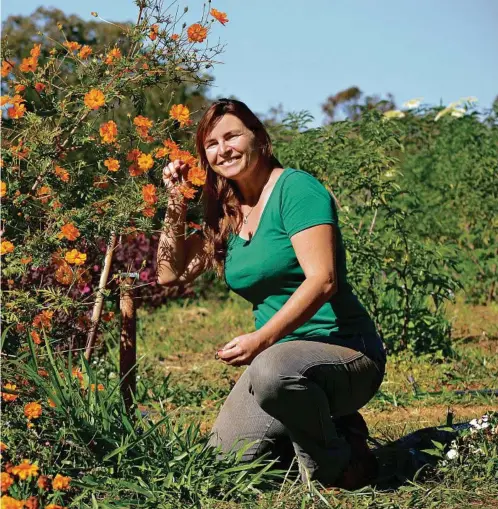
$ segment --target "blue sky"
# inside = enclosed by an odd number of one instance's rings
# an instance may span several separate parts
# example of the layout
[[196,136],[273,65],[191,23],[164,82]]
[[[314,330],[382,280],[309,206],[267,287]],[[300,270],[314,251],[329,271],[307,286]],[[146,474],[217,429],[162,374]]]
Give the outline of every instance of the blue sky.
[[[314,125],[320,125],[324,119],[320,106],[328,96],[355,84],[367,95],[392,93],[399,107],[410,98],[421,97],[429,104],[449,103],[465,96],[477,96],[479,108],[489,108],[498,92],[498,0],[435,0],[213,0],[211,6],[227,13],[229,20],[227,25],[216,24],[212,33],[212,43],[219,39],[227,45],[220,59],[223,63],[214,67],[215,83],[211,93],[213,97],[233,94],[248,104],[255,112],[264,113],[281,103],[286,111],[308,110],[315,118]],[[29,15],[39,6],[52,7],[90,19],[90,11],[96,11],[105,19],[123,21],[136,19],[136,7],[133,0],[52,0],[44,3],[39,0],[2,0],[2,20],[12,14]],[[202,11],[203,2],[180,0],[179,5],[189,5],[188,24],[197,21]]]

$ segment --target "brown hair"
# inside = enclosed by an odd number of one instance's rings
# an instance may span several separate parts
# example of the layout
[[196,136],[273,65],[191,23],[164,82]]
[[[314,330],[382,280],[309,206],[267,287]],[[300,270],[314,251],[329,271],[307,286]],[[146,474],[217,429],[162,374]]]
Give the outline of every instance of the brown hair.
[[227,243],[230,232],[236,232],[241,224],[243,215],[240,207],[241,201],[241,196],[237,187],[231,180],[220,176],[212,170],[208,162],[204,146],[204,141],[220,119],[227,114],[232,114],[241,120],[246,127],[254,133],[260,153],[259,162],[263,161],[273,168],[281,165],[273,155],[272,144],[268,133],[263,124],[244,102],[233,99],[221,99],[213,103],[200,120],[196,134],[196,146],[201,168],[205,170],[207,175],[203,191],[205,252],[208,256],[211,267],[215,270],[219,277],[223,277]]

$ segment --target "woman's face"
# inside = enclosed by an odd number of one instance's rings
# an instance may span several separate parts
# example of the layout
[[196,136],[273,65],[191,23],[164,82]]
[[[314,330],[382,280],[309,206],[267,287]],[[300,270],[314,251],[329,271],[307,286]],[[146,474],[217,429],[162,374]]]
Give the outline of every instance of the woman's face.
[[231,114],[225,114],[218,122],[212,130],[207,136],[204,142],[204,147],[209,164],[216,173],[224,177],[236,180],[241,177],[249,175],[256,166],[259,158],[259,151],[257,147],[257,140],[253,132],[245,126],[239,118]]

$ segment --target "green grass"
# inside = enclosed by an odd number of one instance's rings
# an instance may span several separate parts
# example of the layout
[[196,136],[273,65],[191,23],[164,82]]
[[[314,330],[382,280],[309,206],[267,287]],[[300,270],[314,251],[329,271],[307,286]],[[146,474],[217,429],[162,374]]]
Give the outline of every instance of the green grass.
[[[140,362],[142,375],[148,379],[156,389],[149,389],[143,400],[151,409],[166,405],[171,418],[198,422],[202,431],[208,433],[226,396],[244,369],[227,366],[214,359],[215,350],[237,335],[254,330],[250,305],[231,293],[227,300],[173,301],[159,310],[139,312],[139,354],[144,356]],[[497,397],[483,394],[456,395],[457,390],[498,389],[498,344],[496,326],[498,314],[496,307],[470,309],[461,301],[448,309],[457,334],[454,340],[454,356],[447,360],[430,355],[418,357],[407,353],[390,357],[385,379],[378,394],[362,411],[373,435],[381,440],[394,440],[410,432],[424,427],[444,424],[449,410],[453,413],[455,422],[464,422],[497,408]],[[370,488],[354,493],[320,493],[316,487],[309,488],[290,478],[279,488],[262,494],[256,503],[223,503],[216,500],[206,501],[204,507],[220,508],[231,507],[297,507],[371,507],[380,508],[437,507],[441,509],[459,507],[497,507],[498,484],[464,464],[438,479],[409,483],[391,492]],[[498,458],[494,457],[493,471],[498,471]],[[155,366],[147,370],[143,366]]]

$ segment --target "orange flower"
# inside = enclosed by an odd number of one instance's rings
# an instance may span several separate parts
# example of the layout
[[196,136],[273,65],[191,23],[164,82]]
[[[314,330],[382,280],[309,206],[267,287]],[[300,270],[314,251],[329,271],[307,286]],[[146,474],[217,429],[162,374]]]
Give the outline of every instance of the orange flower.
[[32,325],[36,328],[44,328],[51,329],[51,322],[54,312],[52,311],[47,310],[43,310],[43,311],[34,317]]
[[74,41],[67,41],[62,44],[71,52],[76,51],[77,51],[81,48],[81,44],[78,43]]
[[186,184],[181,184],[178,188],[178,189],[183,196],[187,199],[194,199],[196,192],[197,194],[197,190],[191,187]]
[[198,162],[198,160],[188,151],[177,150],[170,153],[169,157],[171,161],[178,159],[189,166],[195,166]]
[[85,263],[87,256],[86,254],[82,253],[75,249],[72,250],[67,252],[65,256],[65,259],[69,264],[82,265]]
[[96,384],[90,384],[90,390],[94,393],[97,387],[98,392],[106,390],[103,384],[100,383],[96,386]]
[[49,186],[40,186],[42,187],[38,188],[36,193],[39,198],[41,203],[47,203],[51,195],[51,190]]
[[35,72],[37,68],[38,62],[38,58],[28,57],[27,58],[23,58],[21,65],[19,67],[20,71],[25,73],[30,72]]
[[0,197],[3,198],[7,193],[7,186],[5,182],[1,181],[0,182]]
[[14,251],[14,246],[10,241],[4,240],[2,240],[0,246],[0,255],[2,255],[10,253]]
[[87,107],[91,109],[96,110],[105,104],[105,96],[100,90],[96,89],[92,89],[84,95],[84,102]]
[[202,226],[194,222],[190,221],[189,223],[188,221],[188,227],[198,230],[202,230]]
[[8,446],[2,442],[0,440],[0,453],[5,452],[8,448]]
[[49,482],[49,478],[48,477],[44,475],[40,475],[40,476],[37,481],[37,484],[38,488],[43,490],[48,491],[50,488]]
[[55,277],[58,282],[65,285],[69,285],[72,283],[73,279],[73,273],[70,267],[67,263],[62,263],[57,269],[55,273]]
[[12,104],[12,99],[11,97],[7,95],[4,95],[0,97],[0,106],[4,106],[6,104]]
[[14,104],[12,107],[8,108],[7,113],[10,119],[18,119],[23,117],[26,111],[26,108],[24,104]]
[[109,184],[107,176],[103,175],[99,176],[95,176],[94,179],[93,185],[95,188],[102,189],[107,189],[109,186]]
[[182,104],[177,104],[171,108],[169,113],[171,118],[178,121],[181,127],[192,124],[189,118],[190,112],[188,108]]
[[73,223],[67,223],[61,227],[61,232],[57,235],[61,239],[65,237],[65,238],[71,241],[73,241],[80,236],[80,234],[79,230],[75,227]]
[[104,161],[104,165],[107,167],[108,171],[116,172],[119,170],[120,166],[120,164],[118,160],[117,159],[109,158]]
[[163,147],[158,147],[154,152],[154,157],[157,159],[163,158],[167,156],[169,152],[167,148]]
[[54,209],[58,209],[62,207],[62,203],[58,200],[54,200],[51,204],[52,208]]
[[30,56],[33,58],[38,59],[40,55],[41,51],[41,44],[34,44],[33,48],[30,51]]
[[197,23],[195,23],[188,27],[187,32],[188,38],[190,42],[199,42],[199,43],[204,41],[207,35],[207,29],[201,25]]
[[35,90],[39,93],[41,93],[46,87],[47,86],[40,82],[37,82],[34,86]]
[[17,500],[7,495],[3,495],[0,500],[0,507],[3,509],[23,509],[24,505],[25,504],[21,501]]
[[[18,398],[18,394],[13,394],[2,392],[1,391],[1,396],[4,401],[9,402],[14,401]],[[4,385],[4,389],[10,390],[11,391],[15,391],[17,387],[15,384],[7,383]]]
[[45,509],[67,509],[67,507],[58,505],[56,504],[49,504],[45,506]]
[[72,376],[80,381],[80,383],[83,382],[84,378],[84,376],[80,368],[76,367],[73,367],[72,370]]
[[31,496],[31,497],[24,501],[24,508],[27,509],[39,509],[39,502],[37,497],[35,496]]
[[70,176],[68,172],[63,168],[57,165],[56,165],[54,170],[56,175],[60,178],[61,181],[65,182],[69,182],[70,178]]
[[26,480],[29,476],[38,476],[38,471],[39,467],[37,465],[31,464],[28,459],[24,459],[20,464],[12,468],[12,473],[17,476],[22,480]]
[[48,377],[48,372],[43,368],[39,368],[37,372],[38,372],[38,375],[44,377]]
[[57,406],[56,404],[52,399],[48,398],[48,403],[51,408],[56,408]]
[[14,65],[5,60],[3,62],[2,60],[1,75],[4,78],[8,76],[14,67]]
[[54,490],[67,490],[69,487],[71,479],[71,477],[65,476],[63,476],[59,474],[57,474],[52,481],[52,486]]
[[34,343],[38,345],[41,344],[42,341],[40,335],[34,330],[30,332],[30,335]]
[[149,38],[153,41],[157,38],[159,26],[160,25],[154,24],[150,27]]
[[115,60],[120,59],[122,56],[120,49],[116,48],[113,48],[106,56],[105,63],[109,65],[113,64]]
[[16,93],[16,94],[20,94],[22,92],[26,89],[26,86],[21,84],[16,84],[18,85],[15,85],[14,89]]
[[142,210],[142,214],[146,217],[147,217],[151,218],[155,216],[156,210],[154,207],[150,206],[145,206]]
[[227,17],[226,13],[218,11],[217,9],[213,8],[212,8],[210,12],[211,16],[212,16],[218,21],[224,25],[229,21]]
[[0,475],[0,481],[1,491],[3,492],[7,491],[14,482],[13,478],[6,472],[2,472]]
[[142,153],[140,150],[135,148],[128,152],[126,159],[130,162],[135,162],[139,159],[138,158]]
[[102,143],[108,144],[112,143],[116,141],[117,133],[118,135],[117,124],[111,120],[107,122],[100,125],[99,131],[101,138]]
[[25,416],[29,419],[34,419],[39,418],[42,412],[42,408],[40,404],[36,402],[31,402],[26,404],[24,408],[24,412]]
[[135,117],[133,121],[134,125],[135,125],[140,136],[145,137],[147,138],[149,129],[153,126],[153,121],[144,116],[140,115],[136,117]]
[[206,172],[202,169],[196,166],[193,167],[189,169],[187,178],[191,183],[195,185],[200,186],[204,185],[204,184],[206,180]]
[[93,51],[91,47],[87,45],[84,45],[81,49],[78,54],[79,58],[83,60],[87,59],[92,53],[92,51]]
[[149,154],[142,153],[138,158],[137,160],[137,164],[140,170],[144,171],[144,172],[149,170],[149,169],[153,167],[154,163],[152,156]]
[[153,184],[148,184],[142,187],[142,195],[145,202],[150,205],[154,205],[158,201],[157,194],[157,190],[155,185]]
[[107,312],[102,315],[102,320],[105,322],[110,322],[114,317],[115,313],[113,312]]

